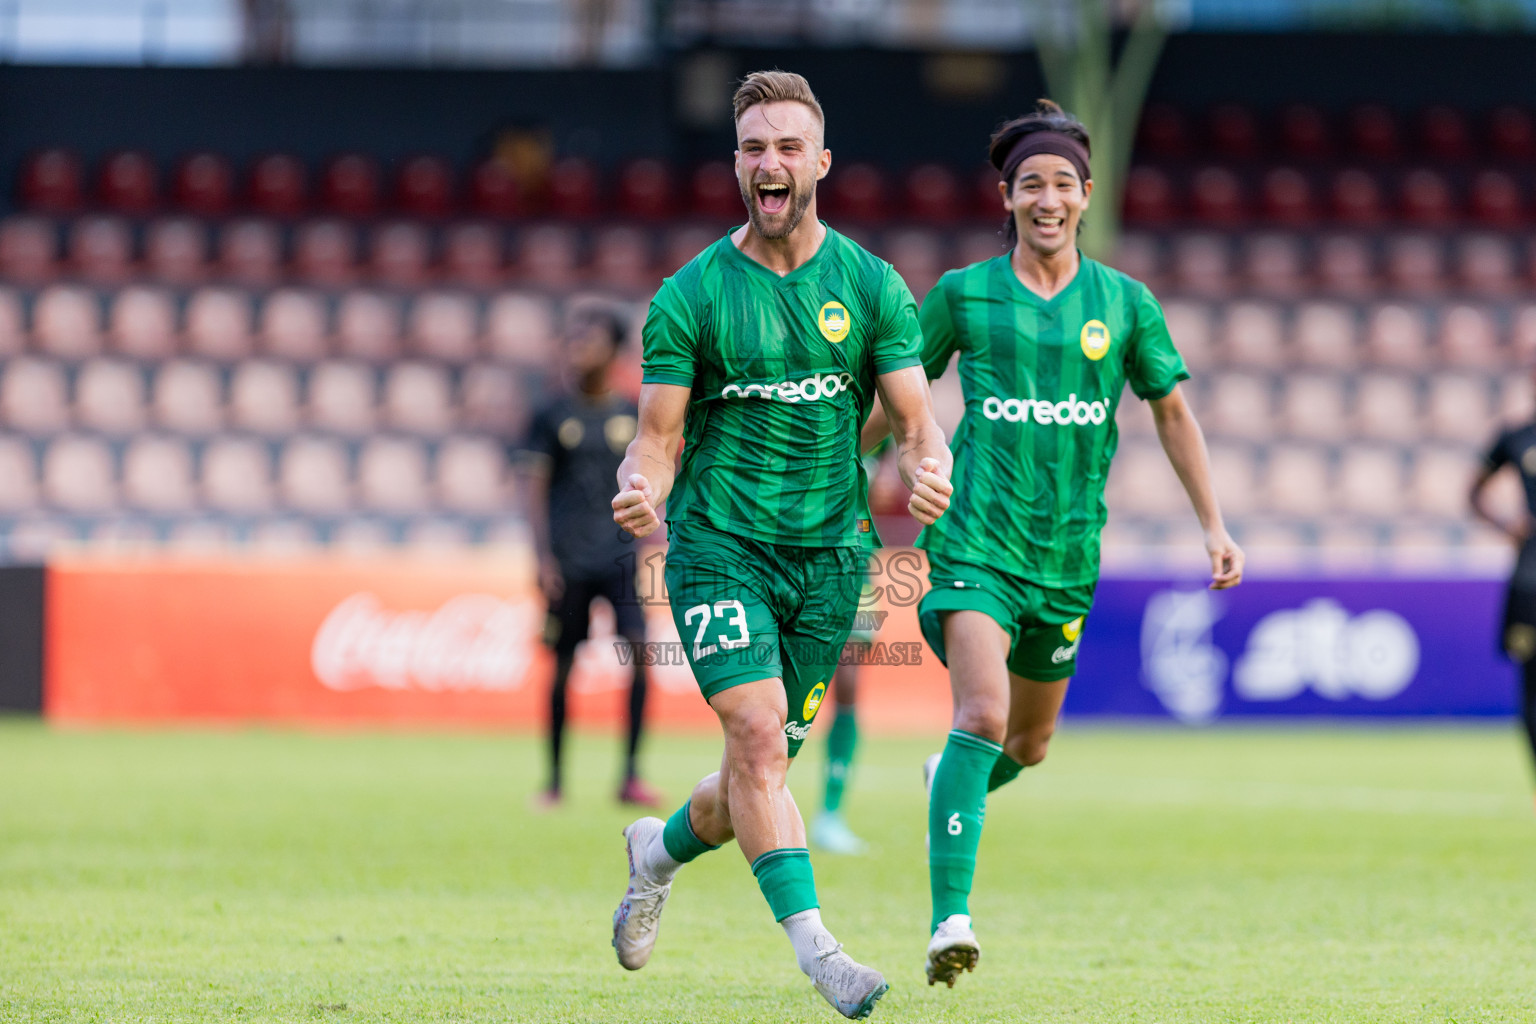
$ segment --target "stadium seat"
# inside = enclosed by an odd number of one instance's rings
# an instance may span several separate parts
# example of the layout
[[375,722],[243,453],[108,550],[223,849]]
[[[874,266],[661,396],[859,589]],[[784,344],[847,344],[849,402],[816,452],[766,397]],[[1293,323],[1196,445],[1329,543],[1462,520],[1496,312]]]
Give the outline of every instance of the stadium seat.
[[1334,150],[1331,128],[1325,115],[1317,107],[1301,103],[1292,103],[1283,108],[1280,114],[1279,125],[1280,150],[1286,158],[1309,161],[1327,160],[1333,156]]
[[1334,217],[1347,225],[1359,227],[1373,227],[1385,221],[1385,211],[1380,184],[1373,175],[1363,170],[1352,168],[1341,171],[1334,177],[1331,185],[1330,196]]
[[854,162],[832,172],[830,186],[831,205],[837,216],[851,221],[876,222],[883,220],[886,214],[886,176],[873,164]]
[[1307,287],[1301,239],[1295,233],[1266,233],[1248,236],[1244,241],[1243,250],[1244,277],[1252,290],[1261,295],[1290,298],[1302,294]]
[[480,289],[489,289],[500,283],[504,273],[504,240],[500,230],[484,222],[471,222],[453,225],[445,231],[443,238],[443,277],[449,284]]
[[1426,415],[1430,434],[1435,438],[1472,444],[1487,443],[1494,412],[1488,379],[1483,376],[1447,373],[1434,375],[1429,379],[1426,400]]
[[529,229],[522,233],[519,243],[517,270],[519,277],[532,284],[558,291],[574,287],[579,282],[579,242],[574,230],[567,225],[547,223]]
[[389,367],[384,380],[382,409],[386,423],[390,428],[407,433],[426,435],[439,435],[449,432],[453,426],[454,413],[451,384],[447,371],[441,367],[419,362],[400,362]]
[[527,211],[522,192],[510,171],[494,158],[488,158],[475,165],[469,176],[469,206],[471,211],[478,216],[500,219],[509,219],[525,215]]
[[122,493],[125,504],[132,509],[161,513],[180,513],[192,510],[197,504],[191,448],[184,439],[155,435],[140,435],[129,442],[123,454]]
[[1257,119],[1251,110],[1237,103],[1228,102],[1219,104],[1211,110],[1208,120],[1208,138],[1212,151],[1221,158],[1242,161],[1251,160],[1260,156],[1264,148],[1261,139]]
[[357,477],[360,504],[370,510],[387,513],[406,514],[425,510],[431,501],[427,478],[427,455],[421,442],[413,439],[392,437],[384,438],[376,437],[365,443],[358,456]]
[[1353,369],[1359,361],[1355,311],[1351,308],[1335,302],[1307,301],[1297,307],[1294,320],[1292,349],[1298,362],[1304,366],[1341,370]]
[[1187,499],[1161,447],[1155,441],[1123,445],[1111,466],[1106,487],[1106,500],[1115,517],[1165,518],[1187,509]]
[[1465,290],[1482,298],[1504,298],[1514,294],[1519,285],[1517,278],[1515,253],[1508,237],[1492,234],[1477,234],[1461,236],[1456,247],[1456,276]]
[[1000,180],[999,172],[987,162],[976,169],[971,180],[971,214],[990,222],[1001,222],[1007,215],[999,188]]
[[592,280],[595,285],[630,295],[653,292],[661,280],[653,274],[650,235],[645,231],[629,226],[606,227],[595,234],[592,249]]
[[711,161],[698,165],[691,178],[691,211],[695,216],[718,222],[732,222],[745,216],[739,181],[731,164],[726,161]]
[[1409,504],[1414,511],[1422,515],[1447,520],[1461,520],[1467,515],[1467,495],[1479,461],[1469,449],[1459,446],[1435,445],[1415,449],[1408,487]]
[[1174,344],[1192,370],[1204,370],[1213,367],[1216,361],[1211,309],[1207,303],[1183,300],[1171,300],[1164,305],[1165,319]]
[[1409,171],[1403,178],[1400,190],[1400,205],[1404,220],[1413,225],[1431,227],[1446,227],[1458,217],[1457,201],[1445,176],[1433,170],[1419,168]]
[[9,430],[36,435],[57,433],[69,425],[66,377],[61,366],[51,361],[27,357],[7,360],[0,369],[0,416]]
[[375,428],[375,371],[366,364],[346,361],[326,361],[315,366],[309,374],[307,394],[307,423],[316,429],[351,436],[362,436]]
[[0,512],[14,513],[30,511],[39,503],[38,473],[37,462],[32,443],[22,438],[0,435]]
[[1285,517],[1309,518],[1325,514],[1330,506],[1330,467],[1326,455],[1316,447],[1302,444],[1280,444],[1271,446],[1266,461],[1260,495],[1263,510]]
[[233,427],[265,435],[280,435],[293,432],[300,424],[297,375],[291,366],[264,360],[248,360],[236,365],[230,377],[229,413]]
[[923,229],[907,229],[888,232],[883,253],[920,303],[946,268],[942,237],[934,231]]
[[400,352],[401,313],[398,301],[380,293],[366,291],[350,291],[342,295],[337,308],[337,350],[339,355],[371,362],[381,363],[397,357]]
[[1439,238],[1428,234],[1407,234],[1387,239],[1385,261],[1388,282],[1391,287],[1406,297],[1420,299],[1441,293],[1447,285],[1444,248]]
[[210,441],[202,452],[199,484],[203,503],[217,511],[238,514],[261,513],[273,506],[272,459],[267,442],[247,437],[219,437]]
[[960,182],[954,172],[947,166],[937,163],[925,163],[913,168],[904,178],[905,217],[931,224],[942,225],[951,224],[962,215],[964,204]]
[[377,161],[369,155],[358,153],[348,153],[337,156],[326,164],[321,177],[320,200],[326,212],[342,217],[362,219],[374,216],[379,210],[381,189],[380,183],[381,175]]
[[1172,254],[1175,288],[1188,294],[1204,298],[1220,298],[1229,293],[1233,286],[1232,255],[1227,241],[1219,235],[1198,233],[1179,236],[1174,241]]
[[113,351],[130,358],[146,360],[159,360],[171,357],[176,349],[175,312],[171,297],[163,291],[143,285],[132,285],[116,293],[109,302],[108,333]]
[[1137,152],[1164,159],[1181,159],[1187,157],[1191,150],[1191,132],[1183,112],[1172,104],[1156,101],[1147,104],[1143,110],[1137,133],[1135,148]]
[[618,212],[624,216],[649,221],[662,221],[674,214],[674,198],[677,188],[670,168],[660,160],[652,158],[642,158],[630,162],[621,168],[618,178]]
[[1258,462],[1254,450],[1248,445],[1223,442],[1211,445],[1209,455],[1212,478],[1223,515],[1235,517],[1247,516],[1259,511],[1259,485]]
[[94,285],[116,286],[125,283],[133,272],[133,240],[128,224],[121,217],[96,215],[79,218],[70,228],[68,241],[69,259],[75,274],[83,280]]
[[1290,228],[1304,227],[1313,223],[1317,216],[1311,183],[1306,175],[1295,168],[1282,166],[1270,170],[1264,174],[1261,185],[1262,213],[1265,219],[1278,225]]
[[1433,159],[1450,162],[1466,161],[1475,155],[1470,129],[1463,114],[1454,107],[1444,104],[1435,104],[1424,109],[1419,118],[1418,130],[1420,146]]
[[1370,160],[1385,162],[1400,160],[1402,154],[1399,131],[1395,116],[1385,107],[1378,104],[1363,104],[1350,111],[1347,120],[1347,130],[1350,146],[1354,155]]
[[553,309],[550,303],[541,297],[525,293],[503,293],[492,301],[487,312],[487,354],[495,359],[528,367],[549,366],[556,357],[555,344],[556,329]]
[[200,518],[179,518],[168,526],[163,551],[186,556],[223,556],[237,547],[234,525],[225,519]]
[[118,360],[92,358],[81,365],[75,384],[75,422],[80,426],[106,435],[121,436],[143,429],[147,417],[144,372],[132,365]]
[[579,220],[592,218],[600,212],[599,177],[596,168],[588,161],[578,157],[567,157],[556,161],[550,170],[547,201],[550,214],[560,218]]
[[1375,372],[1363,375],[1356,383],[1353,414],[1353,432],[1368,439],[1406,444],[1414,443],[1421,436],[1422,424],[1417,383],[1413,378],[1400,374]]
[[1244,184],[1235,173],[1223,166],[1204,167],[1195,173],[1190,191],[1191,209],[1195,219],[1209,225],[1229,228],[1245,224],[1250,214]]
[[401,163],[395,178],[395,207],[409,216],[423,218],[440,218],[451,214],[455,205],[454,170],[446,160],[436,156],[420,155],[407,159]]
[[1536,363],[1536,306],[1528,303],[1520,306],[1512,312],[1510,336],[1511,355],[1517,366],[1530,366]]
[[431,241],[425,228],[420,224],[407,221],[396,221],[373,228],[370,237],[369,268],[372,275],[379,283],[398,289],[416,289],[426,285],[431,275]]
[[1346,403],[1343,382],[1337,375],[1304,373],[1289,375],[1282,383],[1280,402],[1280,418],[1285,434],[1291,438],[1313,441],[1334,441],[1347,436]]
[[409,334],[412,354],[443,362],[464,364],[475,357],[478,331],[476,303],[467,295],[445,292],[429,292],[418,295],[413,302],[409,316]]
[[1526,164],[1536,159],[1536,128],[1529,114],[1520,108],[1506,105],[1497,108],[1489,115],[1487,135],[1490,153],[1495,159],[1517,163]]
[[200,152],[188,155],[179,163],[174,174],[173,193],[174,202],[179,208],[200,217],[213,218],[228,215],[234,201],[234,170],[228,160],[222,156],[211,152]]
[[1232,303],[1225,312],[1221,336],[1221,361],[1223,365],[1246,368],[1279,369],[1288,362],[1280,309],[1268,303],[1244,300]]
[[687,225],[668,232],[663,243],[662,262],[660,269],[663,276],[669,276],[685,265],[711,244],[719,240],[721,232],[715,228],[696,225]]
[[1222,372],[1212,376],[1209,383],[1205,410],[1201,413],[1203,422],[1214,436],[1251,441],[1266,441],[1274,435],[1273,410],[1273,392],[1268,380],[1250,373],[1236,372]]
[[[1140,437],[1150,438],[1155,436],[1155,422],[1150,403],[1136,399],[1132,393],[1126,392],[1121,395],[1115,416],[1116,427],[1122,438]],[[946,430],[946,437],[953,436],[951,431]],[[958,378],[955,373],[946,376]],[[939,381],[934,381],[931,386],[936,386]],[[956,416],[956,424],[960,417]]]
[[[1155,167],[1139,166],[1129,170],[1123,194],[1123,215],[1126,223],[1138,226],[1156,227],[1167,225],[1175,221],[1179,212],[1172,182],[1165,172]],[[997,213],[1000,219],[1007,214],[998,202]]]
[[527,417],[527,406],[523,392],[523,378],[514,368],[501,365],[481,363],[465,368],[461,380],[462,425],[465,429],[485,432],[501,438],[521,437]]
[[304,290],[285,288],[270,293],[262,303],[259,324],[262,352],[269,356],[288,361],[302,363],[318,361],[326,355],[326,309],[320,296]]
[[405,548],[427,555],[462,553],[470,549],[471,537],[467,526],[461,522],[439,518],[417,519],[408,524],[401,539]]
[[69,214],[79,210],[85,203],[84,169],[78,155],[66,149],[50,148],[33,153],[24,162],[19,179],[19,198],[22,206],[38,213]]
[[375,520],[349,517],[336,524],[331,532],[328,546],[330,550],[337,552],[372,555],[387,550],[393,543],[392,533],[386,525]]
[[1485,308],[1467,304],[1456,304],[1444,309],[1441,314],[1437,342],[1439,359],[1445,366],[1468,369],[1493,369],[1504,363],[1500,342],[1498,326]]
[[260,556],[268,558],[299,558],[309,556],[319,548],[319,536],[316,526],[307,520],[295,518],[277,518],[258,521],[250,529],[246,543],[249,550]]
[[7,287],[0,286],[0,359],[18,355],[26,348],[26,333],[21,299],[17,292]]
[[346,447],[336,440],[309,436],[297,436],[286,441],[279,458],[278,471],[278,488],[281,504],[290,509],[309,514],[334,515],[345,511],[351,505],[351,487]]
[[356,277],[358,252],[356,232],[352,225],[338,219],[331,218],[303,223],[295,230],[293,267],[295,276],[301,280],[325,288],[341,288],[351,284]]
[[51,440],[44,451],[42,462],[42,481],[45,500],[51,505],[61,510],[78,513],[100,513],[109,511],[117,505],[117,490],[112,453],[107,444],[99,439],[75,435],[62,435]]
[[97,197],[100,204],[111,211],[135,215],[144,215],[153,211],[159,203],[159,173],[153,159],[147,153],[136,151],[124,151],[109,155],[102,162],[98,176]]
[[146,226],[144,234],[144,262],[148,276],[162,283],[177,286],[189,286],[201,283],[207,273],[208,239],[206,230],[202,223],[190,218],[177,217],[157,220]]
[[1372,294],[1376,287],[1373,252],[1365,239],[1354,235],[1326,235],[1316,242],[1317,283],[1321,291],[1330,294],[1358,298]]
[[1366,360],[1369,364],[1380,367],[1419,369],[1429,364],[1428,330],[1422,310],[1413,306],[1392,303],[1377,306],[1368,314],[1366,332]]
[[504,446],[487,437],[456,436],[446,439],[438,449],[434,470],[434,481],[438,506],[452,512],[487,515],[504,510],[506,499],[506,459]]
[[39,217],[22,215],[7,217],[0,225],[0,273],[9,283],[34,286],[50,280],[58,269],[56,261],[58,246],[57,234],[51,222]]
[[1529,423],[1536,418],[1536,384],[1531,373],[1507,373],[1499,376],[1497,383],[1497,396],[1495,404],[1496,417],[1500,423],[1507,424]]
[[235,283],[253,287],[271,286],[280,278],[282,270],[282,243],[276,224],[267,220],[244,219],[229,222],[220,229],[218,240],[218,256],[221,273]]
[[[1161,247],[1156,237],[1144,232],[1125,231],[1121,233],[1109,264],[1156,291],[1161,283]],[[955,266],[964,266],[999,255],[1002,250],[1002,238],[995,233],[966,232],[958,239],[957,252],[953,262]]]
[[152,386],[152,406],[155,421],[160,427],[186,435],[199,436],[215,433],[223,428],[224,416],[222,396],[223,388],[217,369],[207,363],[185,360],[172,360],[155,368]]
[[297,157],[286,154],[270,154],[257,159],[252,165],[249,177],[249,198],[252,209],[260,215],[287,219],[297,217],[304,213],[308,203],[308,175],[304,164]]
[[1405,510],[1405,468],[1402,454],[1395,448],[1359,444],[1347,446],[1341,454],[1337,470],[1338,499],[1342,510],[1353,515],[1380,521],[1401,516]]
[[223,288],[202,288],[189,296],[185,316],[185,330],[188,351],[195,355],[222,361],[234,361],[248,357],[252,352],[251,323],[251,307],[249,298],[244,292]]
[[1502,171],[1484,170],[1477,173],[1473,179],[1470,197],[1470,208],[1472,216],[1477,222],[1494,228],[1513,229],[1521,227],[1525,221],[1525,205],[1520,186],[1514,177]]
[[33,332],[39,351],[50,356],[73,360],[87,358],[101,353],[101,311],[99,302],[94,292],[75,286],[55,285],[47,288],[37,296],[33,312]]

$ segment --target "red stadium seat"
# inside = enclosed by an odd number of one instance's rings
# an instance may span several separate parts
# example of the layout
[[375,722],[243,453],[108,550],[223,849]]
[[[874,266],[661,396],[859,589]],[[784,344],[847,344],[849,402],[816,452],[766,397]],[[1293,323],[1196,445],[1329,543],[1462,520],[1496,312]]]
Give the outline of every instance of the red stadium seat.
[[1213,152],[1223,158],[1244,160],[1259,157],[1262,147],[1257,121],[1251,110],[1236,103],[1223,103],[1212,109],[1209,120],[1209,134]]
[[322,179],[322,202],[328,211],[347,217],[370,217],[378,211],[380,196],[380,170],[375,160],[367,155],[353,153],[338,156],[326,166]]
[[1333,152],[1333,143],[1329,125],[1325,116],[1318,108],[1305,104],[1293,104],[1286,107],[1280,114],[1280,133],[1282,150],[1287,157],[1305,160],[1329,159]]
[[428,218],[442,217],[452,212],[454,204],[454,174],[452,166],[441,158],[430,156],[415,156],[401,163],[396,179],[395,202],[400,211],[413,216]]
[[[1144,225],[1162,225],[1172,222],[1177,213],[1174,191],[1169,177],[1159,169],[1144,166],[1131,168],[1126,181],[1123,200],[1125,220],[1129,223]],[[1003,212],[999,203],[998,213]]]
[[234,187],[234,171],[228,160],[218,154],[203,152],[187,155],[176,168],[173,187],[174,201],[184,210],[205,217],[217,217],[227,214],[232,204]]
[[133,241],[129,225],[119,217],[94,215],[75,220],[69,234],[69,257],[77,274],[84,280],[103,285],[118,285],[126,282],[132,272],[133,254]]
[[416,222],[398,221],[379,226],[372,231],[370,243],[370,261],[372,273],[379,281],[392,287],[411,289],[420,287],[428,282],[431,257],[431,241],[424,226]]
[[1280,167],[1267,172],[1262,181],[1262,198],[1264,217],[1270,221],[1287,226],[1302,226],[1312,223],[1316,217],[1311,184],[1305,175],[1294,168]]
[[1191,191],[1191,201],[1195,217],[1205,223],[1223,226],[1233,226],[1244,222],[1248,215],[1247,202],[1243,184],[1234,173],[1223,167],[1206,167],[1195,174]]
[[269,221],[251,219],[228,222],[220,231],[218,245],[219,261],[223,275],[243,285],[266,286],[275,282],[280,275],[282,260],[282,244],[277,226]]
[[474,166],[469,179],[471,209],[478,215],[497,218],[513,218],[523,215],[525,211],[522,193],[513,175],[496,158],[489,158]]
[[959,217],[962,207],[960,186],[957,177],[951,169],[941,164],[928,163],[917,166],[910,171],[905,180],[906,206],[912,218],[931,223],[951,223]]
[[1456,200],[1445,177],[1437,172],[1422,168],[1411,171],[1404,177],[1400,192],[1401,208],[1405,219],[1414,224],[1428,226],[1442,226],[1451,222],[1457,215]]
[[98,200],[110,210],[141,215],[154,209],[159,199],[159,184],[158,169],[149,154],[137,151],[125,151],[111,155],[104,160],[99,171]]
[[858,221],[879,221],[886,215],[885,201],[886,184],[883,173],[873,165],[865,163],[852,163],[833,173],[832,190],[833,204],[839,216]]
[[328,219],[308,222],[300,226],[295,234],[294,249],[294,272],[302,280],[324,287],[340,287],[349,284],[355,275],[357,255],[357,239],[353,226],[341,220]]
[[1422,147],[1432,158],[1449,161],[1463,161],[1474,155],[1470,132],[1463,114],[1454,108],[1444,104],[1436,104],[1425,109],[1420,116],[1419,135]]
[[1349,113],[1348,128],[1351,147],[1355,155],[1373,160],[1392,161],[1401,158],[1401,147],[1396,117],[1386,108],[1376,104],[1366,104],[1355,108]]
[[1188,155],[1191,147],[1190,132],[1184,115],[1178,108],[1166,103],[1151,103],[1144,109],[1135,145],[1138,155],[1172,159],[1184,158]]
[[39,212],[66,213],[77,211],[84,203],[83,169],[79,157],[71,151],[55,148],[40,151],[29,157],[24,166],[20,178],[19,198],[23,206]]
[[620,171],[618,185],[619,211],[626,216],[648,220],[660,220],[668,218],[673,212],[675,188],[670,168],[659,159],[645,158],[630,162]]
[[40,284],[55,274],[58,239],[54,225],[46,219],[28,215],[7,217],[0,225],[0,273],[11,283]]
[[548,210],[555,216],[571,219],[583,219],[595,216],[599,213],[599,177],[596,168],[587,160],[577,157],[567,157],[556,162],[551,169],[548,191]]
[[450,283],[478,288],[490,288],[501,282],[504,265],[504,241],[500,229],[486,223],[465,223],[456,225],[447,230],[444,236],[443,264],[445,277]]
[[256,212],[270,216],[288,218],[299,216],[305,211],[308,199],[307,169],[298,158],[287,154],[272,154],[257,159],[250,170],[249,191],[250,203]]
[[1524,220],[1523,200],[1519,185],[1511,175],[1500,171],[1487,170],[1481,172],[1474,178],[1471,191],[1471,214],[1477,221],[1490,227],[1515,228],[1521,226]]
[[1331,199],[1334,214],[1338,219],[1348,224],[1361,226],[1379,224],[1383,218],[1383,207],[1380,186],[1372,175],[1360,169],[1348,169],[1339,173],[1332,182]]
[[1536,128],[1529,114],[1517,107],[1503,106],[1494,110],[1489,118],[1488,138],[1491,154],[1496,158],[1509,161],[1528,162],[1536,158]]
[[152,222],[146,227],[144,237],[145,266],[151,277],[168,284],[187,285],[198,283],[205,275],[208,256],[208,241],[205,227],[201,221],[188,217],[179,217]]
[[999,190],[1000,174],[989,163],[977,170],[973,179],[972,196],[975,213],[989,220],[1006,215]]
[[712,161],[700,165],[694,172],[691,182],[691,210],[697,216],[719,221],[740,220],[745,214],[738,178],[731,164],[725,161]]

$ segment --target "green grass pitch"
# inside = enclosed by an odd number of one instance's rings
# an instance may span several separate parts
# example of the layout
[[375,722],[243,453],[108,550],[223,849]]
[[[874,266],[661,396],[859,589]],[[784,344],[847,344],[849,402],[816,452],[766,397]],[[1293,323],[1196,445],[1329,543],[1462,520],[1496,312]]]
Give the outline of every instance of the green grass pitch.
[[[618,968],[609,945],[609,917],[626,881],[620,829],[632,816],[611,801],[617,744],[606,736],[580,736],[571,749],[571,802],[553,815],[530,812],[541,747],[529,736],[228,731],[64,731],[0,720],[0,1021],[365,1021],[824,1022],[838,1019],[805,982],[734,846],[702,859],[680,874],[651,965],[633,975]],[[815,857],[825,919],[854,956],[882,968],[893,986],[873,1020],[976,1022],[1530,1021],[1536,1014],[1536,834],[1525,756],[1512,728],[1110,729],[1068,722],[1048,760],[990,801],[973,905],[984,958],[952,991],[925,986],[921,966],[928,911],[920,764],[937,740],[867,740],[846,805],[850,822],[874,844],[867,858]],[[646,756],[653,780],[676,799],[718,759],[718,740],[696,736],[653,736]],[[791,776],[803,809],[813,808],[821,774],[819,735]]]

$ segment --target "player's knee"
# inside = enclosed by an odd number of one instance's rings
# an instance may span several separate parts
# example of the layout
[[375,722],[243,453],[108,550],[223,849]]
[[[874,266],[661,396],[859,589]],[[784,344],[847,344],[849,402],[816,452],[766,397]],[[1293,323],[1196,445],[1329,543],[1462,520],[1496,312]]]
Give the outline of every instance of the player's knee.
[[964,701],[956,710],[953,722],[953,728],[1000,743],[1006,734],[1007,722],[1007,708],[1005,704],[986,699]]
[[1015,736],[1010,736],[1004,744],[1005,751],[1011,758],[1027,767],[1038,765],[1046,758],[1050,741],[1054,733],[1054,724],[1042,728],[1031,730]]
[[758,710],[743,716],[731,724],[730,735],[733,775],[740,774],[753,779],[782,779],[788,767],[787,743],[783,730],[783,724],[774,712]]

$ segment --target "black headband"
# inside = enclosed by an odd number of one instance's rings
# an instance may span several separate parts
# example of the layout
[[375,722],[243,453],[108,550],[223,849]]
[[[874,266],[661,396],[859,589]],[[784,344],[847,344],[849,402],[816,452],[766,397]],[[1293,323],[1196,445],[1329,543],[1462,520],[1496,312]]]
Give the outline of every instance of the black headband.
[[1018,168],[1027,157],[1039,154],[1050,154],[1063,157],[1071,163],[1083,182],[1090,180],[1088,149],[1081,141],[1063,133],[1051,131],[1035,131],[1022,136],[1010,150],[1000,169],[1003,179],[1011,183]]

